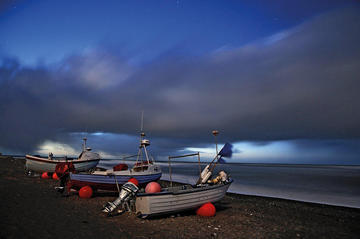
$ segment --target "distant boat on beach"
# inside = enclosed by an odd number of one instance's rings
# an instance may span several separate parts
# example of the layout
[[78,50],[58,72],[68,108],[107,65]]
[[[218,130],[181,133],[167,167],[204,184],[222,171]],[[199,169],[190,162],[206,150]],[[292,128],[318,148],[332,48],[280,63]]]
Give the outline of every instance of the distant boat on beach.
[[87,138],[86,137],[82,139],[84,142],[82,151],[78,158],[70,158],[66,156],[64,157],[54,157],[52,153],[49,153],[49,156],[47,158],[38,156],[28,155],[25,156],[26,159],[25,168],[26,173],[29,174],[32,172],[55,172],[56,165],[60,163],[71,162],[74,166],[76,171],[87,171],[97,166],[101,158],[98,153],[91,152],[91,148],[86,146],[86,142]]

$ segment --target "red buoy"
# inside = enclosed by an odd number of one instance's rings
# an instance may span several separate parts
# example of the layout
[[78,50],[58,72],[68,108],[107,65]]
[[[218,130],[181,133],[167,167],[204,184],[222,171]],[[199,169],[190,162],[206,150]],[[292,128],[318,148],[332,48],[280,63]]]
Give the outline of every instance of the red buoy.
[[135,178],[131,178],[127,181],[130,182],[131,182],[137,186],[139,186],[139,183],[137,179]]
[[196,214],[200,216],[206,217],[210,217],[214,216],[216,212],[216,208],[215,207],[212,203],[209,202],[204,204],[199,208],[197,209]]
[[148,193],[154,193],[161,192],[161,187],[159,183],[155,182],[152,182],[148,183],[145,189],[145,192]]
[[52,178],[55,180],[59,180],[59,178],[57,174],[55,173],[53,173]]
[[44,172],[41,176],[42,179],[49,179],[50,178],[48,172]]
[[91,198],[93,193],[93,191],[91,187],[89,186],[86,186],[82,187],[79,191],[79,196],[82,198]]

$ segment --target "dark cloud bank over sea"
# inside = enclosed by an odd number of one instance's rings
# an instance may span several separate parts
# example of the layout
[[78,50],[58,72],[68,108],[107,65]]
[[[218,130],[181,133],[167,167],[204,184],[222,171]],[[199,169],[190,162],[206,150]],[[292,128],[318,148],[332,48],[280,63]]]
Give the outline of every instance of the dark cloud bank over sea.
[[209,132],[214,129],[221,131],[221,141],[246,141],[267,142],[281,140],[299,140],[299,147],[306,145],[313,140],[323,140],[327,142],[339,142],[347,149],[358,149],[360,134],[360,44],[360,8],[347,8],[321,15],[290,29],[241,47],[220,49],[203,56],[188,56],[176,48],[146,63],[137,63],[132,58],[106,48],[101,48],[81,54],[67,57],[61,63],[54,65],[25,66],[12,57],[4,57],[0,66],[0,148],[20,152],[31,152],[46,140],[66,140],[68,133],[85,131],[138,135],[141,111],[145,110],[145,129],[163,148],[175,150],[190,146],[203,146],[214,141]]

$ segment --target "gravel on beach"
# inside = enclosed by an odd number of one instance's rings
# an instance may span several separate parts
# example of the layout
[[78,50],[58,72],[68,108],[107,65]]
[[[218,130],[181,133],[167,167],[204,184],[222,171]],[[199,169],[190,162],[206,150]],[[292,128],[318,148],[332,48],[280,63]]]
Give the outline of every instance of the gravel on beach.
[[80,199],[75,191],[67,197],[63,197],[53,189],[60,183],[51,179],[45,180],[38,176],[32,177],[24,175],[24,160],[4,156],[0,160],[0,238],[121,238],[359,238],[360,232],[360,209],[331,206],[270,198],[247,196],[236,194],[227,194],[223,200],[215,204],[217,211],[214,217],[206,218],[197,216],[194,210],[147,219],[141,219],[130,213],[126,213],[112,217],[106,217],[101,211],[102,207],[106,202],[115,200],[117,193],[110,193],[98,192],[90,199]]

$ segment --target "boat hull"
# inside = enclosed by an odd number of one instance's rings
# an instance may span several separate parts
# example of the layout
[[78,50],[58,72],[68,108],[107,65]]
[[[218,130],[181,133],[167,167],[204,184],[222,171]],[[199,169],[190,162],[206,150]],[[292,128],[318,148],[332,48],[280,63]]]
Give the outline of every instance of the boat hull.
[[165,214],[181,211],[192,209],[199,207],[205,203],[210,202],[214,203],[222,199],[225,195],[232,181],[229,182],[224,184],[215,185],[211,185],[203,187],[191,187],[187,189],[183,189],[174,191],[167,191],[154,194],[138,193],[136,199],[135,206],[137,215],[138,215],[144,218],[150,216]]
[[78,189],[84,186],[90,186],[94,189],[106,190],[111,191],[118,191],[116,183],[120,186],[126,183],[131,178],[136,178],[141,186],[149,182],[159,180],[162,174],[161,172],[155,173],[135,173],[137,172],[132,173],[129,169],[123,172],[123,175],[101,175],[81,173],[77,174],[78,173],[70,173],[70,188]]
[[100,158],[92,159],[80,160],[82,159],[74,160],[67,160],[55,159],[51,160],[44,158],[28,155],[26,155],[26,162],[25,166],[26,170],[29,170],[37,172],[55,172],[55,168],[58,163],[68,162],[72,162],[74,166],[76,171],[87,171],[92,168],[96,167],[100,160]]

